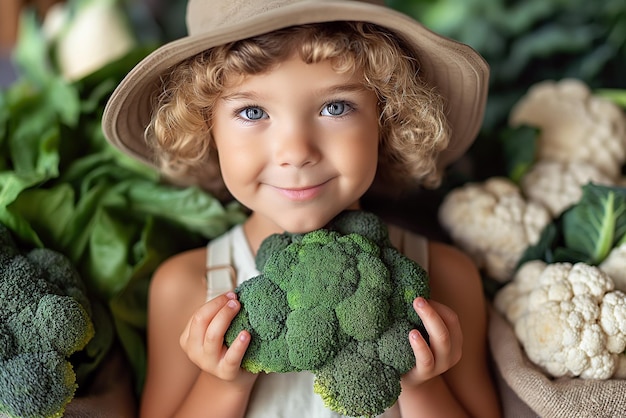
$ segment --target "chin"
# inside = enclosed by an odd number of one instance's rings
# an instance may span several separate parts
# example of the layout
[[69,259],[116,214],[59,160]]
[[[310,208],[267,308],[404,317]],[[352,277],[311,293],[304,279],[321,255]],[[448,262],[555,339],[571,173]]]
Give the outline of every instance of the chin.
[[332,214],[324,217],[325,216],[308,217],[305,219],[286,219],[280,223],[282,228],[286,231],[292,233],[306,233],[318,229],[325,227],[337,214]]

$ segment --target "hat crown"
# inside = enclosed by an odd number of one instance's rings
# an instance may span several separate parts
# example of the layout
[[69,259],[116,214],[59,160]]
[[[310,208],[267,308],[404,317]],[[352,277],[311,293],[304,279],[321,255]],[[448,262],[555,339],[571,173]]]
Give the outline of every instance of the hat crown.
[[187,7],[186,22],[189,35],[197,35],[209,31],[215,30],[221,27],[226,27],[244,22],[249,19],[262,15],[276,9],[286,6],[291,6],[300,3],[348,3],[352,2],[369,3],[384,6],[384,0],[190,0]]

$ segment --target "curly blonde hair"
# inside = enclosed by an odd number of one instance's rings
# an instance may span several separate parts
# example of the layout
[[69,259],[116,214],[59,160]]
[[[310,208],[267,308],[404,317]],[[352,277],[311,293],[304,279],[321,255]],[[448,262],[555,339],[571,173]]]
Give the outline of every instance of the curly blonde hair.
[[379,100],[380,149],[377,176],[379,180],[392,182],[401,187],[420,185],[433,188],[440,184],[441,174],[437,164],[437,155],[448,145],[449,135],[443,100],[433,89],[421,81],[418,62],[402,40],[379,26],[361,22],[332,22],[291,27],[213,48],[197,55],[177,65],[163,82],[163,89],[156,101],[155,112],[146,131],[146,137],[164,174],[171,179],[189,179],[221,197],[225,189],[219,173],[219,166],[211,135],[212,107],[231,77],[267,72],[275,64],[297,53],[306,64],[329,60],[337,72],[361,72],[365,86],[375,92]]

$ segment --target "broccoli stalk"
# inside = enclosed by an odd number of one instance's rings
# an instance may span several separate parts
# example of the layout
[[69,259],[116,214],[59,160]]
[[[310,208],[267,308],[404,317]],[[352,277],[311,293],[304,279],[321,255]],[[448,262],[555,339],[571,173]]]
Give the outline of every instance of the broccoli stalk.
[[2,305],[0,312],[0,412],[11,417],[60,417],[77,390],[76,375],[69,357],[84,348],[94,336],[95,331],[91,316],[91,306],[81,279],[65,256],[49,249],[34,249],[24,253],[18,249],[7,228],[0,224],[0,298]]
[[355,416],[379,414],[396,402],[400,392],[400,377],[414,366],[415,360],[408,338],[409,331],[416,327],[426,336],[422,322],[411,306],[417,296],[429,297],[429,284],[427,274],[421,266],[395,249],[390,242],[385,224],[373,214],[362,211],[345,211],[325,228],[303,234],[275,234],[265,240],[258,251],[256,261],[261,274],[244,282],[235,289],[242,307],[226,333],[225,340],[229,346],[241,330],[248,330],[253,337],[241,366],[252,372],[288,372],[308,370],[315,374],[314,390],[321,396],[327,407],[341,414]]

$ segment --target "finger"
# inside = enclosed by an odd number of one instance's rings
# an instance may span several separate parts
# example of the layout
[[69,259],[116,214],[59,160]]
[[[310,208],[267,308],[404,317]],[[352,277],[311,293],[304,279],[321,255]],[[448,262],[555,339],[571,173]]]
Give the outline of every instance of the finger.
[[427,373],[434,369],[435,365],[435,359],[430,347],[422,335],[418,330],[412,330],[409,334],[409,341],[414,353],[418,370],[422,373]]
[[223,360],[226,366],[229,367],[238,369],[241,365],[242,360],[249,345],[251,340],[251,334],[247,331],[243,330],[232,343],[224,356]]
[[444,323],[450,339],[450,343],[453,348],[461,348],[463,343],[463,335],[460,321],[456,312],[447,306],[434,301],[430,301],[433,308],[439,315],[439,316]]
[[187,324],[180,337],[181,345],[198,345],[203,343],[207,328],[217,314],[229,300],[232,300],[234,293],[233,295],[225,294],[217,297],[207,302],[197,309],[187,323]]
[[239,302],[235,299],[231,299],[218,311],[205,332],[204,339],[205,344],[212,345],[216,347],[222,347],[224,344],[224,338],[227,331],[231,324],[233,319],[239,311],[241,306]]
[[[415,299],[413,305],[416,312],[420,317],[429,336],[430,349],[441,355],[445,355],[450,351],[451,341],[449,328],[443,318],[449,317],[448,308],[433,301],[429,301],[420,297]],[[438,309],[434,309],[436,305]],[[443,312],[442,316],[439,312]]]

